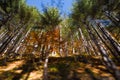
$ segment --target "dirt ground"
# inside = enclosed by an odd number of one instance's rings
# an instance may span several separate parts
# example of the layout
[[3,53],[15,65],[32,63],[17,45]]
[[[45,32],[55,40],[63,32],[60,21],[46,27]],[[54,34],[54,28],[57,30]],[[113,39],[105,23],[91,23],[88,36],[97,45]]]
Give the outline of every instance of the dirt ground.
[[[52,57],[49,59],[48,68],[48,74],[49,80],[115,80],[112,75],[101,63],[99,59],[95,58],[94,58],[90,61],[91,60],[86,60],[81,58],[77,59],[73,57],[61,58],[57,57]],[[42,80],[43,72],[43,62],[40,62],[36,59],[34,63],[33,62],[32,60],[26,60],[22,59],[24,60],[18,60],[8,61],[5,66],[1,64],[0,67],[0,80]]]

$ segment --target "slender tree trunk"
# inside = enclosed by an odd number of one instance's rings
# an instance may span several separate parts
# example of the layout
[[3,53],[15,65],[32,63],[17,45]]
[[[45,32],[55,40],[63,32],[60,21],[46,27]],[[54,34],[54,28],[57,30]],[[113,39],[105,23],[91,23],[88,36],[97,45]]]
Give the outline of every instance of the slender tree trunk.
[[48,69],[48,61],[49,57],[47,56],[45,60],[44,67],[43,76],[43,80],[48,80],[48,71],[47,73]]
[[46,55],[44,66],[43,76],[43,80],[49,80],[48,77],[48,66],[49,54],[50,50],[49,52],[50,48],[50,45],[48,45],[48,47],[45,53]]
[[113,16],[112,12],[106,11],[104,11],[106,17],[107,15],[108,19],[110,19],[114,25],[115,24],[116,26],[120,26],[119,20],[117,18],[113,17]]
[[116,50],[119,55],[120,55],[120,44],[118,43],[116,43],[118,42],[114,40],[112,36],[111,38],[110,32],[109,34],[107,30],[106,32],[106,28],[105,30],[102,24],[102,26],[100,25],[98,25],[99,28],[103,34],[111,44],[115,50]]
[[96,50],[94,45],[93,47],[93,44],[91,40],[89,42],[90,46],[91,44],[92,50],[95,56],[99,55],[98,54],[97,50]]
[[[30,32],[32,28],[31,28],[23,34],[22,35],[20,39],[18,41],[14,46],[12,50],[12,52],[18,53],[16,52],[19,50],[20,46],[19,46],[22,40],[23,40],[27,37]],[[19,47],[19,48],[18,49],[18,47]],[[17,49],[17,50],[16,51],[16,49]]]
[[118,60],[119,63],[120,61],[119,54],[115,51],[112,50],[114,49],[111,49],[105,39],[103,39],[103,38],[96,28],[97,27],[93,26],[92,27],[97,34],[101,41],[104,43],[108,50],[110,50],[110,51],[114,57]]
[[65,42],[65,55],[67,58],[68,54],[68,42]]
[[59,32],[59,53],[62,58],[63,56],[62,51],[63,53],[62,45],[60,43],[62,42],[61,31],[62,30],[60,30],[62,26],[58,26]]
[[89,55],[90,55],[89,52],[87,45],[87,42],[82,32],[81,28],[79,28],[79,31],[81,35],[82,41],[84,46],[85,52]]
[[114,74],[115,78],[118,80],[120,76],[120,72],[117,68],[113,61],[111,60],[107,54],[107,53],[102,44],[101,41],[99,43],[98,41],[93,33],[88,25],[85,24],[85,26],[89,34],[91,39],[95,41],[94,42],[100,52],[103,59],[103,61],[107,69]]

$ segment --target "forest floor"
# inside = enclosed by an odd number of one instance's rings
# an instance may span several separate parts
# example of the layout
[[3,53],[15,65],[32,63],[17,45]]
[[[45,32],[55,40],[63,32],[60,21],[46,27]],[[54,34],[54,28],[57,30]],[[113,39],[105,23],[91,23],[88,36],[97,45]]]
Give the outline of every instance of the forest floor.
[[[51,57],[49,58],[48,69],[48,76],[49,80],[115,80],[112,75],[101,63],[101,62],[97,57],[93,57],[88,59],[84,57],[85,58],[81,57],[77,58],[73,57],[62,57],[64,58],[58,57]],[[44,63],[42,62],[37,62],[40,60],[36,59],[35,58],[34,64],[32,60],[27,60],[25,59],[21,60],[17,59],[19,60],[12,60],[7,62],[6,65],[4,65],[2,64],[2,60],[0,60],[0,80],[42,80],[43,72],[43,67]]]

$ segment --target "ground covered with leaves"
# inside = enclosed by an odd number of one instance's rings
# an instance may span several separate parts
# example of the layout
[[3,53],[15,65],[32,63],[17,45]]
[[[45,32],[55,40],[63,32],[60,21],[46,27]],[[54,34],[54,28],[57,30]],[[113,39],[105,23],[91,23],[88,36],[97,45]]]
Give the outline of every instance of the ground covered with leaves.
[[[48,74],[49,80],[115,80],[112,75],[102,64],[99,58],[95,57],[89,57],[75,56],[73,57],[69,56],[71,57],[51,57],[49,58],[48,69]],[[17,60],[11,60],[6,63],[7,64],[2,64],[2,60],[1,59],[0,72],[0,80],[42,80],[43,72],[43,68],[44,62],[39,62],[39,59],[29,60],[24,59],[20,60],[19,59]]]

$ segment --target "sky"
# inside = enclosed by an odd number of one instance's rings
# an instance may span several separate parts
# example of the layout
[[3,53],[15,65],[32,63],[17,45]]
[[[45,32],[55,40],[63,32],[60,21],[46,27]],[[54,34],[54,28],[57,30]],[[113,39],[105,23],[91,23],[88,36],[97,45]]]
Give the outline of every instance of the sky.
[[40,11],[44,10],[41,8],[44,6],[54,6],[59,8],[61,14],[64,15],[64,14],[69,15],[71,11],[72,5],[74,0],[27,0],[26,3],[31,6],[34,6]]

